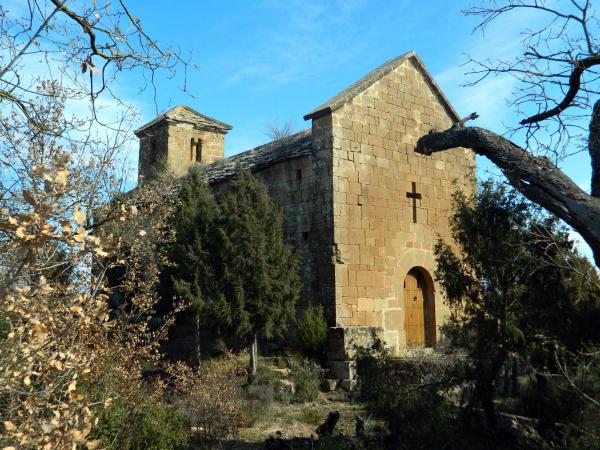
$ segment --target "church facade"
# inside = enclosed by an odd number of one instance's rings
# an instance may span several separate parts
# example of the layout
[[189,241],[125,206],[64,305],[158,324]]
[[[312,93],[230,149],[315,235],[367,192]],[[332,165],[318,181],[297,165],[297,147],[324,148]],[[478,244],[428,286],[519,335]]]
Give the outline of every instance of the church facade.
[[176,174],[183,175],[192,164],[203,163],[209,184],[217,186],[228,181],[240,170],[247,169],[265,183],[272,197],[282,208],[287,236],[303,254],[302,274],[305,287],[303,302],[324,305],[331,330],[329,359],[332,371],[338,379],[353,379],[351,359],[353,344],[366,343],[373,329],[396,354],[434,346],[440,339],[440,328],[448,314],[441,288],[434,280],[435,262],[433,248],[438,238],[449,240],[448,218],[451,212],[453,192],[457,189],[472,191],[475,185],[475,156],[470,150],[457,149],[428,156],[416,155],[414,149],[417,139],[432,129],[444,129],[459,121],[459,117],[414,52],[409,52],[385,63],[305,116],[311,124],[308,130],[224,159],[224,136],[231,127],[184,106],[177,106],[136,131],[140,141],[140,174],[149,173],[153,164],[163,157]]

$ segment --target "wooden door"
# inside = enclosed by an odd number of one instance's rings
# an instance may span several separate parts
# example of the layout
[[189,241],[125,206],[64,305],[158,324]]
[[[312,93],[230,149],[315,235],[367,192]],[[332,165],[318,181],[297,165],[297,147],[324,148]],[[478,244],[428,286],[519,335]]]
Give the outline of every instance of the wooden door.
[[426,345],[426,293],[423,275],[416,269],[411,269],[405,278],[404,287],[405,326],[406,340],[407,347],[421,347]]

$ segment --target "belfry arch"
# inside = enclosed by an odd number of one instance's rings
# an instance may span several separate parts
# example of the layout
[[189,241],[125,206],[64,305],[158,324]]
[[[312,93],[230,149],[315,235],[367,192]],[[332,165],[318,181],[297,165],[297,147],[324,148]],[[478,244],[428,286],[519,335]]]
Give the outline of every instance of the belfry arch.
[[407,273],[404,280],[404,326],[406,337],[406,344],[407,348],[412,348],[433,347],[436,342],[436,332],[435,299],[434,287],[432,278],[428,271],[421,267],[413,267]]

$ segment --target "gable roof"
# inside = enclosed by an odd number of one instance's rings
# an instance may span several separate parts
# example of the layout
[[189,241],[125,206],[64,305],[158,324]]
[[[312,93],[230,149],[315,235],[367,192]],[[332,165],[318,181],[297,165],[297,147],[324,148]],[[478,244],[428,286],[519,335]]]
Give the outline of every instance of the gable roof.
[[268,143],[263,145],[215,162],[209,165],[205,166],[204,170],[207,180],[211,184],[218,183],[226,180],[237,174],[241,170],[245,170],[256,171],[282,161],[293,159],[311,154],[312,150],[312,131],[308,129],[291,136]]
[[208,128],[220,132],[225,133],[231,130],[232,126],[200,113],[189,107],[184,105],[177,105],[136,130],[134,132],[138,137],[146,130],[164,121],[168,123],[187,123],[199,128]]
[[431,75],[427,70],[420,59],[414,51],[410,51],[386,62],[369,73],[365,76],[312,111],[304,116],[305,120],[318,118],[335,111],[379,80],[409,59],[414,64],[424,77],[437,97],[453,120],[459,122],[460,118]]

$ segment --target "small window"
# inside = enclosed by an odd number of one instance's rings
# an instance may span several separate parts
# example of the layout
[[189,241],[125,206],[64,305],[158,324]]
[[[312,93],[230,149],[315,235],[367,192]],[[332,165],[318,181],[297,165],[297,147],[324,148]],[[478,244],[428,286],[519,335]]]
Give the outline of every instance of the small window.
[[201,162],[202,160],[202,141],[199,139],[196,144],[195,161],[197,162]]
[[297,181],[301,181],[302,179],[302,175],[303,177],[302,171],[301,169],[297,169],[296,172],[296,179]]
[[151,165],[155,164],[158,161],[157,146],[156,138],[152,138],[150,142],[150,145],[151,149],[150,153],[147,157],[147,162]]
[[303,233],[302,231],[302,236],[304,241],[307,241],[309,237],[309,233],[308,231],[304,231]]

